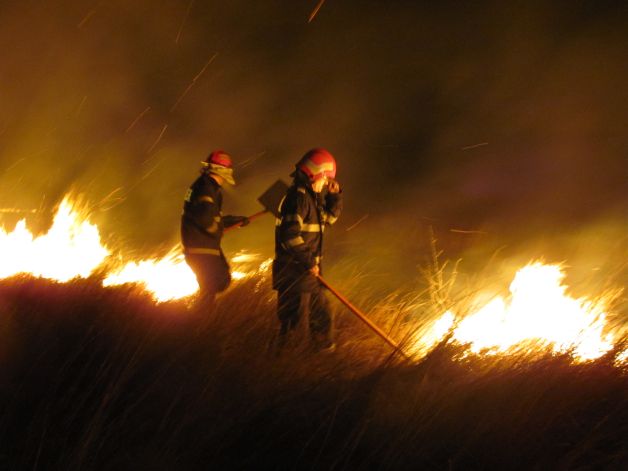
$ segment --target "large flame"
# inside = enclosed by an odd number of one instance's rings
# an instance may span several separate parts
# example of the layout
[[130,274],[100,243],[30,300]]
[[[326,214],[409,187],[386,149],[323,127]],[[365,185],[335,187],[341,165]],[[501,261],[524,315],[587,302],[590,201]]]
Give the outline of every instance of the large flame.
[[555,353],[570,353],[576,361],[585,361],[599,358],[613,348],[613,334],[604,333],[607,313],[605,300],[574,299],[566,293],[567,288],[563,283],[565,274],[559,265],[547,265],[537,262],[528,265],[518,271],[510,286],[510,296],[505,299],[499,295],[456,324],[454,313],[447,311],[417,343],[416,350],[424,350],[426,345],[433,344],[440,339],[434,333],[441,335],[445,332],[451,332],[451,341],[466,345],[471,353],[500,354],[516,350],[537,351],[548,348]]
[[13,231],[8,233],[0,227],[0,279],[23,273],[64,282],[77,277],[88,277],[103,261],[109,254],[109,250],[101,244],[98,227],[89,223],[66,197],[61,203],[54,217],[52,226],[47,233],[36,237],[27,229],[25,220],[19,221]]

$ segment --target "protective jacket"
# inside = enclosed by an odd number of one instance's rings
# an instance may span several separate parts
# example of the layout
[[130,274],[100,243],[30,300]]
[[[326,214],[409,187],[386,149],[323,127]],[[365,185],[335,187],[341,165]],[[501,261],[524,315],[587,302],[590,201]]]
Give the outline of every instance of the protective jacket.
[[280,217],[276,219],[275,242],[275,259],[273,265],[273,288],[283,291],[290,289],[294,289],[301,292],[311,292],[318,283],[316,279],[309,273],[309,269],[320,264],[322,256],[323,238],[325,227],[334,223],[339,216],[342,208],[342,200],[341,193],[328,193],[324,198],[314,193],[305,175],[297,171],[293,185],[288,190],[279,207]]
[[220,247],[223,230],[245,219],[239,216],[223,216],[221,211],[222,205],[222,194],[220,185],[206,173],[202,173],[187,191],[181,221],[181,238],[186,261],[195,273],[198,282],[202,297],[209,300],[217,293],[226,289],[231,281],[230,268],[225,256]]
[[202,174],[187,191],[185,199],[181,221],[181,237],[184,253],[189,254],[199,254],[221,256],[220,244],[224,228],[224,224],[221,211],[222,205],[222,196],[221,189],[217,182],[207,174]]

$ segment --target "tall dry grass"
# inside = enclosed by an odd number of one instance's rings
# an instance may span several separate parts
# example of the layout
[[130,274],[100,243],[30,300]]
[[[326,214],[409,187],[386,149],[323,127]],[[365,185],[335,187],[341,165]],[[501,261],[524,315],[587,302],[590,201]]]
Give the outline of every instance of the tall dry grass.
[[[289,348],[277,354],[272,345],[276,330],[274,295],[263,275],[235,285],[219,301],[215,314],[199,319],[184,301],[155,305],[147,295],[132,287],[101,288],[96,279],[62,284],[28,278],[14,278],[0,282],[0,469],[500,469],[624,469],[628,461],[628,379],[626,371],[613,367],[611,354],[595,362],[575,366],[567,356],[456,359],[461,348],[443,342],[418,362],[404,362],[336,303],[335,334],[340,348],[333,354],[315,354],[308,348],[306,331],[299,332]],[[364,305],[375,322],[400,341],[409,342],[413,334],[451,303],[462,302],[464,291],[452,292],[455,264],[443,264],[435,251],[433,264],[426,272],[425,290],[409,296],[396,293]],[[349,280],[338,287],[358,301],[359,293]]]

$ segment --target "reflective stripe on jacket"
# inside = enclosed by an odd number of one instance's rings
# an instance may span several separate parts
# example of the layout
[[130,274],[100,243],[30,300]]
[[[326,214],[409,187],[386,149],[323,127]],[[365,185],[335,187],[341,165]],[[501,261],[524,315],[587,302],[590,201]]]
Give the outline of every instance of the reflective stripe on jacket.
[[306,285],[312,283],[311,277],[306,276],[309,269],[320,264],[322,256],[323,236],[326,226],[334,223],[340,214],[342,207],[342,199],[340,193],[326,195],[324,199],[312,191],[311,187],[295,179],[295,183],[289,188],[280,206],[280,216],[276,219],[275,242],[275,259],[273,267],[273,286],[277,289],[283,289],[296,284],[301,286],[300,290],[309,291]]

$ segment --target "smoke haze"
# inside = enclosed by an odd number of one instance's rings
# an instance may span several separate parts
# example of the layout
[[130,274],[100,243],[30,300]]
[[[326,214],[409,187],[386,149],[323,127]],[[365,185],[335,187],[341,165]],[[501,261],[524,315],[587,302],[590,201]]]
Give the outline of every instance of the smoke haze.
[[[1,2],[0,13],[0,208],[40,209],[40,223],[68,190],[83,194],[95,207],[95,219],[105,236],[148,256],[155,247],[176,243],[183,194],[197,174],[199,163],[211,149],[223,148],[235,158],[238,187],[226,193],[225,212],[249,214],[258,211],[257,196],[277,178],[287,179],[296,160],[309,148],[323,145],[339,159],[339,180],[344,184],[346,211],[329,241],[329,261],[350,258],[372,272],[410,274],[425,257],[430,226],[450,256],[484,259],[499,248],[512,255],[585,260],[589,269],[610,252],[626,255],[628,150],[628,9],[619,2],[479,2],[353,1],[327,0],[311,23],[307,21],[318,1],[39,1]],[[226,249],[250,248],[272,254],[273,223],[269,219],[226,240]],[[2,224],[14,223],[15,215],[2,215]]]

